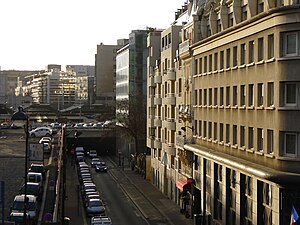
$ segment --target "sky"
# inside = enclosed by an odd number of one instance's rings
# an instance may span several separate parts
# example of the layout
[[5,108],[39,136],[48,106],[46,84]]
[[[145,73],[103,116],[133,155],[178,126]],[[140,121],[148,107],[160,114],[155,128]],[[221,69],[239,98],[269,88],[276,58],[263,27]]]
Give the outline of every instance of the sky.
[[0,2],[0,64],[1,70],[8,70],[12,69],[21,70],[42,70],[49,64],[72,65],[94,65],[95,54],[98,44],[102,43],[106,45],[115,45],[118,39],[128,38],[131,30],[142,29],[146,27],[152,27],[162,29],[168,28],[174,20],[177,9],[183,6],[186,0],[114,0],[4,0]]

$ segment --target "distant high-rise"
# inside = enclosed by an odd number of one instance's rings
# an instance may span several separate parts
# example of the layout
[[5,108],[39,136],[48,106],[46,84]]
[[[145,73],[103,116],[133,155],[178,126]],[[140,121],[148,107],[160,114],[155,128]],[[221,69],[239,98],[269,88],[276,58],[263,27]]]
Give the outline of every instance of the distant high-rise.
[[97,45],[97,52],[95,55],[95,80],[96,78],[95,87],[95,104],[101,104],[109,106],[115,106],[115,81],[116,59],[117,51],[127,43],[129,39],[121,39],[117,41],[117,45],[105,45],[102,43],[99,45]]

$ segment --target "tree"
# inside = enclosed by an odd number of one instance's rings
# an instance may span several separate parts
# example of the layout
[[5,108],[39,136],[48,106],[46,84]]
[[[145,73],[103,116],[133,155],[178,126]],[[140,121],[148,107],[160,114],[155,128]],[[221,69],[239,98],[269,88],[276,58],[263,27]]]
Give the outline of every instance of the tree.
[[137,152],[140,148],[144,153],[144,149],[146,145],[145,141],[146,135],[146,104],[142,97],[138,97],[138,98],[131,99],[127,99],[117,100],[116,103],[116,118],[118,125],[122,127],[126,132],[128,135],[134,139]]

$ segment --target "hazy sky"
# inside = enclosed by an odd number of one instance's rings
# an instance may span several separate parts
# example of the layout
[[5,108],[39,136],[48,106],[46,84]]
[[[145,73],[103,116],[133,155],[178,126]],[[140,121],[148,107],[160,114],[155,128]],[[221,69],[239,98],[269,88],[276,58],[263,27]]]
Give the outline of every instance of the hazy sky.
[[94,65],[94,56],[97,44],[116,44],[117,39],[127,38],[131,30],[140,29],[146,27],[167,28],[174,20],[175,11],[183,5],[186,0],[114,0],[0,0],[0,7],[1,11],[0,16],[0,65],[2,70],[15,69],[43,69],[48,64],[60,64],[63,66],[67,64]]

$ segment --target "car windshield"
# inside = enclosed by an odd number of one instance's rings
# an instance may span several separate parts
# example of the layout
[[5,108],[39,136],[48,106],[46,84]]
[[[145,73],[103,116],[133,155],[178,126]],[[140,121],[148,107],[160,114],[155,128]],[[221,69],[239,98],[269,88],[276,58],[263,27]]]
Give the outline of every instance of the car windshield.
[[[24,210],[24,202],[14,202],[13,209],[14,210]],[[33,202],[29,202],[28,204],[27,202],[27,206],[28,210],[33,211],[31,210],[35,210],[35,204]]]
[[92,207],[97,207],[102,206],[102,203],[99,201],[90,201],[89,206]]

